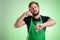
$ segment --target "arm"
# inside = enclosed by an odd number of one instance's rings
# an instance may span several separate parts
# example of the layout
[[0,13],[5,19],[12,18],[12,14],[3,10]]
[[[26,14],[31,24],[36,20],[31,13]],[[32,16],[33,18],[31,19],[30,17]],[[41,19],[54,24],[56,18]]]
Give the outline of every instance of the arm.
[[56,25],[56,21],[53,19],[49,18],[48,21],[42,24],[44,28],[45,27],[49,27],[54,25],[55,23]]
[[56,21],[50,18],[47,20],[48,21],[42,24],[38,24],[36,27],[36,30],[42,29],[44,27],[49,27],[54,25],[55,23],[56,25]]
[[24,25],[25,25],[25,23],[23,19],[28,16],[32,14],[28,11],[24,13],[17,19],[17,20],[14,25],[14,27],[18,28]]

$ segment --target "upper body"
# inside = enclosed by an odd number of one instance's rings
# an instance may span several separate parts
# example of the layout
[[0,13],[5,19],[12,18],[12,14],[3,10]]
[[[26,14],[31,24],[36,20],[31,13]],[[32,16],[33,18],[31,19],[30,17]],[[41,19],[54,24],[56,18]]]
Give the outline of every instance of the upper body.
[[43,27],[49,27],[55,24],[56,23],[55,20],[49,17],[40,15],[39,4],[35,2],[31,2],[29,5],[29,11],[23,13],[17,20],[14,25],[17,29],[18,28],[26,24],[27,24],[28,30],[30,25],[30,21],[31,17],[33,17],[35,21],[37,19],[38,21],[39,17],[43,16],[42,17],[43,24],[36,25],[36,30],[38,30],[42,28]]
[[[26,25],[27,25],[27,29],[29,30],[30,26],[30,24],[32,16],[27,16],[29,17],[26,17],[23,19]],[[40,15],[42,19],[43,24],[44,23],[47,22],[48,18],[49,19],[51,18],[47,16]],[[41,21],[40,17],[37,19],[33,18],[33,21],[36,22],[37,20],[37,22]],[[45,28],[46,28],[46,27],[45,26]]]

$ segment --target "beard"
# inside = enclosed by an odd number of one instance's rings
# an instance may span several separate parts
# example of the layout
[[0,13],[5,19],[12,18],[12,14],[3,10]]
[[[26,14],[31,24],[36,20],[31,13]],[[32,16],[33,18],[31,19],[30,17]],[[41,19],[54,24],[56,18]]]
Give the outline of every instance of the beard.
[[33,16],[36,16],[40,13],[38,12],[36,13],[32,13]]

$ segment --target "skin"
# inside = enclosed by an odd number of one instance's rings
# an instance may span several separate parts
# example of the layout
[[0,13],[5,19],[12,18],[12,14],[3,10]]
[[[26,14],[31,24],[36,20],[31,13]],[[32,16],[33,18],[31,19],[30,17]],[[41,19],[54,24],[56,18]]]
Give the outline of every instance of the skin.
[[39,12],[39,8],[36,4],[32,4],[29,9],[29,11],[33,14],[37,14]]
[[[31,5],[29,9],[30,10],[25,12],[21,15],[23,16],[20,16],[17,20],[14,25],[14,27],[18,28],[23,26],[24,24],[25,26],[25,22],[23,20],[25,17],[30,16],[35,17],[33,18],[38,19],[40,16],[40,14],[39,14],[35,16],[31,15],[33,14],[37,14],[39,11],[39,7],[34,3],[32,4]],[[37,24],[36,26],[36,30],[39,30],[43,28],[44,27],[49,27],[54,25],[55,23],[56,25],[56,21],[53,19],[49,18],[48,21],[42,24]]]

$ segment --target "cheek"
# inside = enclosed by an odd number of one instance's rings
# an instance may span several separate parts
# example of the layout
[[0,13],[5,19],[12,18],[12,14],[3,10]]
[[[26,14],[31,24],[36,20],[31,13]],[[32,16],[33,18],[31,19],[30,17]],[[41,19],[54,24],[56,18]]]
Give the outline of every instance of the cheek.
[[36,7],[37,11],[39,11],[38,7],[37,9]]
[[33,10],[31,9],[28,11],[33,12]]

